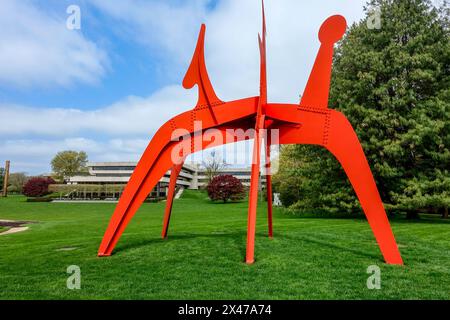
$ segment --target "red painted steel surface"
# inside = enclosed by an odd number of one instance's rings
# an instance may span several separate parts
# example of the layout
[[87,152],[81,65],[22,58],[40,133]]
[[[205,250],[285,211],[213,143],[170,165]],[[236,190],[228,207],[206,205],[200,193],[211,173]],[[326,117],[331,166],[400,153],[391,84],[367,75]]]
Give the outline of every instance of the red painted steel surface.
[[[156,133],[143,154],[124,191],[114,212],[99,249],[98,256],[109,256],[129,222],[149,193],[168,170],[172,169],[167,202],[163,223],[162,238],[166,237],[170,218],[176,181],[185,158],[191,153],[226,143],[241,141],[247,139],[254,139],[253,157],[248,212],[246,263],[254,263],[254,251],[258,190],[260,174],[260,157],[263,138],[262,128],[268,130],[267,136],[264,140],[267,184],[269,237],[273,235],[272,226],[271,178],[267,173],[270,168],[270,130],[279,130],[279,144],[310,144],[322,146],[330,151],[342,165],[356,193],[385,260],[388,264],[403,264],[399,251],[368,163],[357,136],[348,120],[342,113],[328,108],[328,98],[332,66],[333,46],[344,35],[346,28],[346,21],[342,16],[336,15],[329,18],[322,24],[319,32],[320,48],[301,100],[300,104],[280,104],[267,102],[266,63],[266,30],[263,6],[263,31],[259,38],[260,58],[260,96],[226,102],[221,101],[215,93],[207,73],[204,56],[205,25],[202,25],[193,58],[183,82],[185,88],[198,87],[198,102],[194,109],[178,115],[166,122]],[[251,136],[232,135],[229,130],[255,129]],[[207,129],[216,128],[223,139],[214,139]],[[195,121],[201,121],[202,126],[201,130],[196,130]]]
[[173,166],[171,170],[168,192],[167,196],[165,212],[163,221],[162,238],[166,238],[167,236],[170,218],[172,209],[173,201],[175,194],[176,182],[183,165],[184,161],[181,163]]
[[266,136],[266,151],[265,155],[266,155],[265,161],[266,173],[265,177],[266,179],[266,194],[268,210],[267,215],[268,213],[268,235],[271,239],[273,236],[273,229],[272,208],[273,204],[272,193],[271,170],[270,150],[271,140],[270,136]]

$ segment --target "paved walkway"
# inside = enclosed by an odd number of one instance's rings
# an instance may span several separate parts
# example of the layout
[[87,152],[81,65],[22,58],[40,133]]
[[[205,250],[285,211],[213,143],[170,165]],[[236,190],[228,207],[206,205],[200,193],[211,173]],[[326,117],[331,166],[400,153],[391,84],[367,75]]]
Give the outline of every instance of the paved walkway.
[[4,235],[16,233],[24,231],[25,231],[30,228],[22,225],[26,224],[31,222],[27,221],[23,221],[5,220],[0,220],[0,226],[4,226],[9,227],[11,228],[3,232],[0,232],[0,235]]
[[52,203],[118,203],[118,200],[53,200]]
[[0,232],[0,235],[4,235],[16,233],[20,232],[25,231],[30,228],[28,227],[13,227],[3,232]]

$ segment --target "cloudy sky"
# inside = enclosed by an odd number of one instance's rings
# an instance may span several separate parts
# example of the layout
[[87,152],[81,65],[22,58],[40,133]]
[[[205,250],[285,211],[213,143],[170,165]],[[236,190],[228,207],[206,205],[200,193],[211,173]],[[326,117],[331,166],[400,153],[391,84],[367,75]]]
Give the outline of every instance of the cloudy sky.
[[[196,90],[185,91],[180,84],[191,59],[201,22],[206,24],[206,61],[211,80],[219,97],[226,101],[258,94],[259,76],[257,35],[261,27],[260,0],[179,0],[167,1],[123,0],[119,1],[107,0],[71,1],[59,0],[36,1],[28,0],[2,0],[0,6],[0,162],[10,158],[13,172],[24,171],[30,174],[50,172],[49,162],[56,152],[63,150],[85,150],[91,161],[136,161],[159,126],[172,116],[192,108],[196,101]],[[342,13],[350,24],[362,18],[365,0],[326,0],[310,1],[288,0],[266,0],[268,67],[268,101],[297,102],[306,82],[319,45],[317,33],[322,22],[330,15]],[[67,8],[71,5],[79,6],[81,13],[81,29],[69,30],[65,24],[68,17]]]

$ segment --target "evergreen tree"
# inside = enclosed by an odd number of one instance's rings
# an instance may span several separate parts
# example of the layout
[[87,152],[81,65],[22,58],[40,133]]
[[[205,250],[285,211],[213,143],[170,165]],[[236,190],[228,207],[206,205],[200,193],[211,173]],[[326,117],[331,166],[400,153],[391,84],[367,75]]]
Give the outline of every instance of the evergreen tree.
[[[334,59],[334,65],[330,95],[330,106],[343,112],[355,128],[371,167],[382,198],[388,208],[401,210],[413,215],[420,211],[437,212],[448,215],[450,184],[449,168],[450,160],[450,50],[448,5],[445,1],[438,11],[429,0],[371,0],[366,7],[366,18],[350,27],[344,39],[338,44]],[[287,201],[295,208],[304,209],[312,208],[353,211],[360,207],[343,171],[335,159],[324,150],[308,146],[296,146],[281,156],[281,163],[294,156],[298,165],[294,170],[280,165],[280,175],[295,176],[295,187],[301,190]],[[381,28],[368,28],[368,23],[377,10],[381,15]],[[281,182],[275,186],[281,188]],[[285,179],[283,183],[290,183]]]

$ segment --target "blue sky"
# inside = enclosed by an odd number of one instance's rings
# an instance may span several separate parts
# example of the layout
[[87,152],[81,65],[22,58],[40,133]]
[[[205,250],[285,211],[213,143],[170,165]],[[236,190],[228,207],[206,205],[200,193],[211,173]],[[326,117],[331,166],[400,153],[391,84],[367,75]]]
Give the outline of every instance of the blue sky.
[[[0,161],[11,159],[13,172],[23,171],[33,175],[50,171],[49,161],[60,150],[85,150],[92,161],[136,161],[158,127],[172,116],[192,108],[196,100],[196,90],[187,91],[181,88],[181,82],[191,57],[201,22],[206,22],[206,60],[211,79],[218,95],[225,101],[258,94],[258,55],[257,36],[261,23],[260,0],[194,0],[190,1],[98,0],[64,0],[32,1],[1,0],[0,12]],[[341,14],[345,16],[349,24],[363,17],[363,0],[344,1],[340,0],[305,1],[291,0],[266,0],[266,13],[268,32],[268,82],[269,100],[295,103],[304,87],[319,45],[317,34],[320,25],[330,14]],[[69,5],[79,5],[81,12],[81,30],[70,30],[65,26],[68,15],[66,10]]]
[[[35,106],[40,107],[56,107],[90,109],[103,107],[130,95],[147,96],[159,88],[169,84],[183,76],[183,70],[177,66],[168,70],[167,61],[158,49],[153,50],[121,34],[121,30],[112,29],[110,24],[117,24],[114,20],[93,3],[88,1],[58,0],[52,0],[44,2],[30,2],[31,6],[38,8],[50,16],[55,16],[63,21],[70,15],[66,13],[66,8],[73,3],[79,6],[82,14],[82,29],[73,31],[65,30],[66,33],[79,33],[85,38],[98,44],[100,48],[108,52],[108,65],[104,67],[107,74],[94,84],[81,82],[65,86],[40,86],[39,90],[29,90],[13,84],[4,83],[0,89],[1,102]],[[172,1],[176,4],[181,1]],[[212,5],[216,1],[211,1]]]

